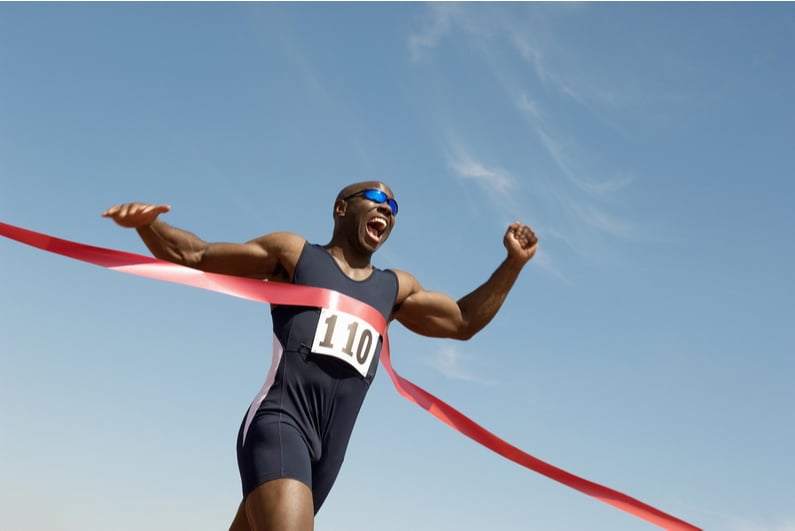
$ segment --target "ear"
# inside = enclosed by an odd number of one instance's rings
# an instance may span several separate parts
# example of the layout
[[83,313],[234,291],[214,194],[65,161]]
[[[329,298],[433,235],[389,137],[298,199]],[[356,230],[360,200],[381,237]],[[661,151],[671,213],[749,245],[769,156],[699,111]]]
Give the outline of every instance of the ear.
[[335,200],[334,209],[334,217],[344,217],[346,213],[347,207],[347,201],[342,199]]

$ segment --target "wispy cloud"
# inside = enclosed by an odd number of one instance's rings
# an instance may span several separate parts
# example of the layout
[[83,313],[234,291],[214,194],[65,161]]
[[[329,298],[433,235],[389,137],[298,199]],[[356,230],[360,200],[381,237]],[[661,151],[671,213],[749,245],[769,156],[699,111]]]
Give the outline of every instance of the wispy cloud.
[[569,201],[569,206],[574,213],[584,222],[590,227],[618,238],[637,238],[638,232],[633,225],[623,221],[611,215],[592,205]]
[[524,218],[523,212],[516,200],[518,180],[511,172],[500,167],[488,166],[476,159],[465,149],[458,145],[453,145],[448,155],[448,163],[459,179],[475,183],[480,189],[483,196],[488,197],[496,210],[507,214],[511,221]]
[[518,109],[526,114],[541,144],[565,177],[580,190],[595,194],[602,194],[616,191],[632,183],[635,178],[631,175],[623,175],[616,178],[596,182],[581,178],[572,168],[574,164],[561,143],[552,138],[542,125],[541,112],[538,106],[526,93],[522,93],[516,100],[516,105]]
[[464,356],[452,345],[442,345],[441,349],[435,352],[433,356],[429,359],[429,364],[448,379],[491,384],[496,382],[475,375],[472,371],[464,366]]
[[541,117],[540,109],[538,104],[528,94],[523,92],[519,96],[516,102],[517,107],[522,111],[528,115],[529,117],[537,119]]
[[[566,285],[572,285],[573,283],[569,277],[558,267],[552,255],[548,252],[544,250],[543,245],[533,259],[533,263],[537,266],[551,274]],[[549,234],[545,232],[544,235]]]
[[[566,48],[543,28],[546,10],[524,9],[512,10],[510,16],[458,4],[451,7],[430,8],[423,26],[408,38],[413,60],[417,61],[444,39],[468,37],[483,53],[478,56],[486,62],[485,69],[503,89],[507,101],[528,123],[531,157],[539,152],[546,155],[551,164],[546,171],[521,167],[507,169],[492,160],[484,160],[455,132],[451,133],[456,140],[449,143],[448,162],[459,181],[475,185],[483,197],[490,199],[495,210],[516,219],[527,219],[526,209],[547,214],[549,232],[538,231],[541,237],[559,239],[583,256],[592,256],[594,237],[603,236],[620,239],[638,239],[647,237],[643,228],[629,220],[622,219],[615,207],[619,202],[618,193],[636,181],[634,172],[593,164],[605,157],[589,156],[590,139],[579,138],[576,131],[560,132],[556,127],[571,120],[557,120],[561,113],[585,113],[590,121],[602,121],[602,114],[592,111],[597,102],[592,84],[571,65],[576,63],[576,58],[567,61],[567,68],[561,67],[556,59],[567,54]],[[535,262],[567,283],[566,277],[555,264],[549,248],[542,246]],[[532,201],[522,195],[523,190],[533,190]],[[488,149],[490,154],[500,150]]]
[[[563,144],[552,137],[544,128],[542,113],[539,106],[526,92],[522,92],[515,100],[516,107],[525,114],[541,145],[570,185],[574,185],[574,189],[564,186],[556,186],[555,193],[569,210],[582,222],[594,229],[618,238],[637,238],[641,233],[635,226],[612,215],[595,205],[593,201],[603,198],[632,184],[635,179],[634,175],[628,173],[620,174],[613,178],[599,181],[582,178],[573,168],[581,165],[567,151]],[[573,199],[577,195],[586,199]]]
[[501,196],[508,195],[511,191],[515,184],[516,180],[508,171],[500,168],[488,168],[483,164],[475,160],[468,154],[460,149],[458,149],[456,155],[450,159],[450,164],[459,177],[473,180],[486,190],[497,193]]
[[412,62],[418,62],[426,51],[436,47],[445,34],[449,32],[451,28],[451,20],[456,8],[454,4],[443,3],[439,4],[430,4],[430,12],[425,25],[420,31],[409,35],[408,42],[410,57]]
[[537,46],[530,44],[528,36],[518,31],[514,31],[511,41],[522,57],[533,66],[535,72],[539,80],[545,85],[554,87],[561,93],[571,98],[581,105],[585,105],[585,99],[545,66],[543,51]]

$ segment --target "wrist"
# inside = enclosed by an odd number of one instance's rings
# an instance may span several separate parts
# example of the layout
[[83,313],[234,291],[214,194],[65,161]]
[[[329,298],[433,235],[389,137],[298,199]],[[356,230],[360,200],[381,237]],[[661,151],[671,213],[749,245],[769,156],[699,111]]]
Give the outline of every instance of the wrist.
[[513,255],[509,253],[503,262],[505,268],[515,271],[518,273],[524,266],[528,260],[523,257]]

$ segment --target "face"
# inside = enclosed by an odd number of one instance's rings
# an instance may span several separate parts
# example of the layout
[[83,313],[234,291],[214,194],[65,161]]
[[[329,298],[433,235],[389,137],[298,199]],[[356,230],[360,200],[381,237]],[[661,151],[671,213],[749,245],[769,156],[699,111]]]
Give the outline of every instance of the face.
[[395,218],[388,202],[378,203],[359,194],[365,190],[379,190],[383,192],[390,198],[394,198],[392,191],[386,184],[379,182],[364,182],[348,186],[341,192],[339,196],[343,203],[338,200],[335,207],[335,215],[343,214],[340,219],[347,234],[355,238],[355,242],[359,244],[365,252],[374,253],[388,238],[395,223]]

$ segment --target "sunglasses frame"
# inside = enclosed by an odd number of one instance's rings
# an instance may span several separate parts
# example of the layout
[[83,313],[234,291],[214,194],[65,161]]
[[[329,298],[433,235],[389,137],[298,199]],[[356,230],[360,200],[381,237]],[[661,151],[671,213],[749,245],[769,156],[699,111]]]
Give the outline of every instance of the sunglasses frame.
[[396,200],[388,196],[384,191],[377,189],[365,189],[343,198],[345,200],[360,196],[375,203],[380,204],[387,203],[394,217],[398,214],[398,205]]

